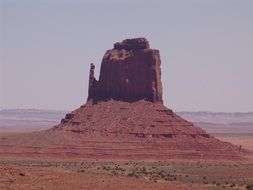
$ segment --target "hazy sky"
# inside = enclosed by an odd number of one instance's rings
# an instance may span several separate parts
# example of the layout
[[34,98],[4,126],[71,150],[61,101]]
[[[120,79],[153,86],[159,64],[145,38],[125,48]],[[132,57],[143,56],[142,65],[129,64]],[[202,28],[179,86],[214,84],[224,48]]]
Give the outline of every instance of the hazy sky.
[[176,111],[199,111],[199,110],[240,112],[253,111],[253,0],[247,0],[159,0],[66,0],[0,0],[0,77],[1,81],[0,90],[1,99],[0,108],[32,108],[73,110],[85,102],[87,97],[89,65],[92,61],[96,66],[96,77],[98,78],[102,57],[106,50],[113,47],[113,43],[126,38],[141,37],[146,37],[149,41],[152,48],[160,50],[162,62],[162,77],[165,105]]

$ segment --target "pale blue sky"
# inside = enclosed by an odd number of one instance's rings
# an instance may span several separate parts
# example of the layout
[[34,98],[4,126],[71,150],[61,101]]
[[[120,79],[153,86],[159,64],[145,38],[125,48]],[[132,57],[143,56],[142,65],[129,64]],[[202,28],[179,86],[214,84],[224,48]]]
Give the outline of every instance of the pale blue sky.
[[90,62],[95,63],[97,79],[102,57],[106,50],[112,48],[114,42],[127,38],[138,37],[146,37],[150,42],[152,48],[160,50],[162,62],[162,75],[165,105],[176,111],[197,111],[201,110],[216,111],[244,112],[253,110],[253,0],[247,0],[155,0],[86,0],[0,0],[0,37],[1,78],[0,93],[1,97],[0,108],[32,108],[73,110],[85,102],[87,97],[87,85]]

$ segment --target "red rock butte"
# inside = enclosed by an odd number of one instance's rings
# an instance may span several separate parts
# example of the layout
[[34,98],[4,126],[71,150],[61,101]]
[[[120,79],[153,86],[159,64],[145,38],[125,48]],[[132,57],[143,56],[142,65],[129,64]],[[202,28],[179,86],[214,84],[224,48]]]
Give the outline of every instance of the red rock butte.
[[144,38],[137,38],[133,39],[128,39],[115,43],[113,49],[107,50],[102,60],[99,79],[98,81],[94,76],[94,71],[95,67],[92,63],[90,69],[88,98],[87,103],[71,113],[67,114],[60,124],[53,129],[56,130],[62,130],[77,134],[86,142],[85,149],[88,153],[86,156],[90,154],[97,158],[122,158],[145,159],[195,158],[204,158],[217,159],[221,158],[230,159],[235,159],[240,158],[243,154],[243,150],[229,143],[223,142],[213,137],[192,123],[185,120],[163,105],[162,93],[161,70],[161,63],[159,50],[150,49],[148,41]]
[[60,124],[46,131],[24,135],[20,139],[14,136],[12,142],[15,144],[8,144],[4,141],[0,154],[10,156],[14,155],[30,157],[64,158],[68,159],[72,158],[85,159],[133,159],[137,160],[150,159],[158,160],[175,159],[219,159],[234,160],[243,159],[247,152],[243,149],[226,142],[221,141],[208,134],[203,130],[192,123],[185,120],[163,105],[162,92],[161,71],[160,67],[161,63],[159,51],[155,50],[149,48],[149,42],[144,38],[138,38],[134,39],[128,39],[114,44],[114,48],[106,51],[102,61],[99,79],[97,81],[94,75],[95,66],[91,64],[89,80],[89,89],[87,102],[79,108],[67,114]]

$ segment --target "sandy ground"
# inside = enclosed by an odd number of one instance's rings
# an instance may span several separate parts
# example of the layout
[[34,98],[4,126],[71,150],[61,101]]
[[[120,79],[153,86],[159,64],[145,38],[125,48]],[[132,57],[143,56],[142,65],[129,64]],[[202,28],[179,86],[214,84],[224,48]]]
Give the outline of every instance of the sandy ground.
[[19,189],[20,190],[45,189],[56,190],[56,189],[67,190],[71,189],[100,190],[119,190],[117,189],[126,190],[130,189],[143,190],[143,189],[150,190],[154,189],[163,190],[170,190],[177,189],[182,190],[197,189],[203,189],[198,185],[184,185],[176,182],[154,181],[149,180],[144,178],[138,179],[130,177],[101,173],[83,172],[77,172],[68,170],[51,168],[30,168],[18,167],[10,165],[2,164],[0,167],[0,172],[1,176],[0,183],[0,189],[13,190]]
[[243,134],[227,134],[221,133],[223,134],[216,134],[215,137],[223,141],[228,142],[229,142],[235,145],[240,146],[245,149],[249,150],[250,152],[247,157],[248,161],[253,163],[253,133]]
[[231,135],[225,134],[218,134],[220,135],[216,135],[216,139],[217,138],[223,141],[229,142],[236,145],[241,146],[246,149],[253,151],[253,134],[229,134]]
[[2,160],[0,164],[0,189],[20,190],[45,189],[51,190],[66,189],[71,189],[75,190],[80,189],[95,189],[114,190],[121,189],[125,190],[132,189],[150,189],[167,190],[177,189],[181,190],[196,189],[245,189],[247,185],[253,182],[253,164],[214,162],[190,162],[174,161],[164,162],[156,161],[150,162],[120,161],[85,161],[81,162],[53,161],[4,161]]

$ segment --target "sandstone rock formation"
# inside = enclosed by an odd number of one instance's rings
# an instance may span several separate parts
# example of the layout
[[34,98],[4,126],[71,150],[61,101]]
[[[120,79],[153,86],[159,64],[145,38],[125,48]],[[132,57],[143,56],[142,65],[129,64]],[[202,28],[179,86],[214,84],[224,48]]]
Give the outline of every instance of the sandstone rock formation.
[[113,49],[107,51],[104,56],[102,61],[100,73],[99,80],[97,81],[94,76],[94,64],[91,64],[90,73],[89,87],[89,91],[88,100],[106,100],[110,99],[121,100],[130,102],[138,100],[145,99],[152,102],[162,102],[162,94],[161,71],[160,65],[161,65],[159,50],[149,49],[149,42],[144,38],[137,38],[133,39],[128,39],[121,42],[115,43]]
[[114,44],[114,48],[106,51],[102,61],[100,72],[99,80],[95,80],[94,73],[95,65],[91,64],[90,70],[88,99],[87,103],[76,110],[66,115],[60,124],[54,127],[53,130],[59,132],[69,133],[73,139],[80,139],[82,148],[74,153],[89,158],[158,159],[182,158],[209,159],[239,159],[243,153],[242,149],[231,144],[220,141],[208,134],[203,130],[192,123],[183,119],[171,110],[165,107],[162,103],[161,62],[158,50],[150,49],[148,41],[144,38],[137,38],[135,39],[128,39]]
[[149,44],[147,40],[143,38],[125,40],[122,42],[114,44],[114,48],[106,52],[103,58],[101,67],[99,80],[95,80],[94,73],[95,66],[91,63],[89,82],[89,88],[88,101],[79,108],[67,114],[60,124],[46,131],[43,131],[22,137],[21,139],[13,137],[14,144],[4,144],[6,140],[2,139],[4,145],[0,147],[0,156],[5,155],[9,156],[16,155],[20,157],[25,156],[31,158],[38,157],[53,158],[96,159],[134,159],[138,160],[149,159],[157,160],[176,159],[217,159],[236,160],[243,159],[246,151],[229,143],[223,142],[206,133],[204,130],[185,120],[166,107],[162,103],[162,85],[161,81],[160,56],[158,50],[149,49]]

